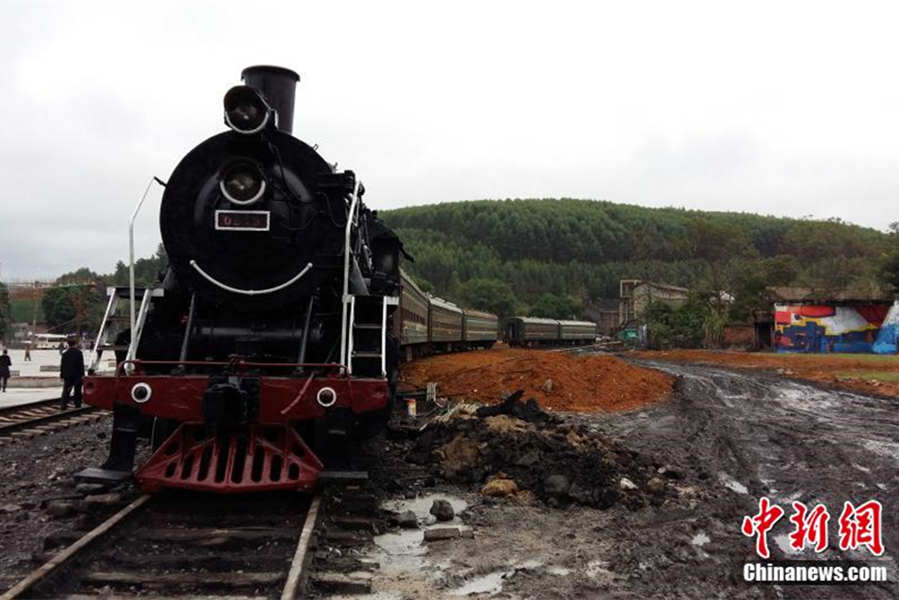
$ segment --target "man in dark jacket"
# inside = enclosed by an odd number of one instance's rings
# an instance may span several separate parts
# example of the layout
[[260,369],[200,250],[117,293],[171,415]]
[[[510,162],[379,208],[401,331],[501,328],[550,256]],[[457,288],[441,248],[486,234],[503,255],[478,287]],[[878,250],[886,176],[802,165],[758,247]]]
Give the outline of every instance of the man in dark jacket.
[[8,350],[4,349],[0,358],[0,391],[6,393],[7,382],[10,376],[11,359],[8,354]]
[[80,408],[82,404],[82,380],[84,373],[84,365],[82,352],[78,347],[78,342],[77,338],[68,338],[68,349],[62,354],[60,370],[60,375],[63,380],[63,390],[61,400],[61,410],[66,410],[70,396],[74,391],[73,402],[75,407]]

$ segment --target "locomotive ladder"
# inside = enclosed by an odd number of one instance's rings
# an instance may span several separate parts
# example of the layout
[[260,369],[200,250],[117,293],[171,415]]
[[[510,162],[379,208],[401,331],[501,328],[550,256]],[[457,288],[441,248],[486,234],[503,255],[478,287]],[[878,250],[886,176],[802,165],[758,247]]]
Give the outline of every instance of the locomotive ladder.
[[388,306],[398,304],[398,298],[391,296],[369,295],[370,296],[352,295],[350,299],[350,334],[348,342],[349,373],[361,377],[386,377],[386,335]]
[[[117,346],[108,340],[114,340],[117,331],[110,331],[114,329],[120,330],[122,326],[130,321],[128,315],[118,315],[117,311],[122,300],[130,298],[130,287],[107,287],[108,303],[90,354],[89,370],[94,371],[98,369],[102,354],[105,350],[118,351],[128,351],[127,358],[133,359],[144,323],[153,297],[160,297],[164,294],[162,289],[155,289],[135,288],[135,296],[141,302],[136,325],[137,333],[132,332],[131,338],[133,342],[126,346]],[[113,328],[116,323],[119,327]]]

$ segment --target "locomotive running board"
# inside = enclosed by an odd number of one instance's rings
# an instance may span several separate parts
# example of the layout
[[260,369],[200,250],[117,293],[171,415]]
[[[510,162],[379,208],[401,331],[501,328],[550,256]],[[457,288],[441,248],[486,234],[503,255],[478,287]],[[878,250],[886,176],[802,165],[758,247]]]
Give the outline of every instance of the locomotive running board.
[[292,427],[281,425],[251,425],[245,430],[223,434],[207,433],[207,428],[201,424],[182,424],[136,473],[136,478],[144,492],[153,492],[163,488],[182,488],[220,493],[239,493],[278,490],[307,490],[315,486],[323,464]]

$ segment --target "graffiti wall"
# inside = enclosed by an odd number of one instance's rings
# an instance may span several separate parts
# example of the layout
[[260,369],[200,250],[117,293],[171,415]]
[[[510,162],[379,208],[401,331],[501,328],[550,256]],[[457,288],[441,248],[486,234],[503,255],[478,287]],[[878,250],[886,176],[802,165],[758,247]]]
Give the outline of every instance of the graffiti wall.
[[816,304],[775,304],[774,349],[778,352],[789,352],[822,353],[833,352],[858,353],[871,352],[889,308],[889,304],[873,303],[847,306]]
[[880,354],[896,354],[899,346],[899,301],[896,301],[890,309],[883,323],[873,348],[874,352]]

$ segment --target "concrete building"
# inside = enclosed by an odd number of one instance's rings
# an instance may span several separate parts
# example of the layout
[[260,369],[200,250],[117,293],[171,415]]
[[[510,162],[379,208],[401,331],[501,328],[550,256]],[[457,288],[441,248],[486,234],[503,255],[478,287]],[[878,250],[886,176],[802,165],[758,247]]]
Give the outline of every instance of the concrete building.
[[635,279],[622,279],[620,282],[618,316],[620,326],[624,326],[631,321],[638,319],[649,303],[655,301],[664,303],[676,308],[686,303],[690,290],[686,288],[660,283]]
[[619,320],[619,315],[618,300],[614,298],[600,298],[589,303],[584,310],[584,316],[589,320],[597,323],[597,332],[602,335],[611,336],[617,333],[620,325]]

